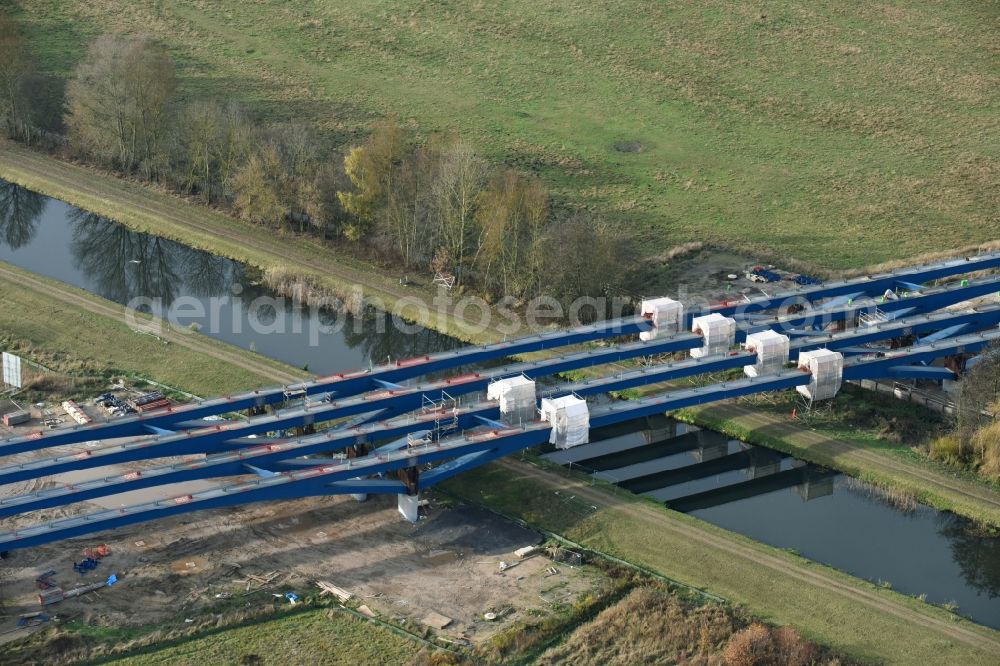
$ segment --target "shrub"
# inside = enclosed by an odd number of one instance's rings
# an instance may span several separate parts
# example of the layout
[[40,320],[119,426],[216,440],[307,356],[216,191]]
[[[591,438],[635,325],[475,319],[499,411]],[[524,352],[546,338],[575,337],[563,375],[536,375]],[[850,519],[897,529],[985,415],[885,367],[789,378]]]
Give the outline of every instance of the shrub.
[[929,455],[931,459],[937,460],[950,463],[958,463],[961,459],[961,443],[959,439],[956,435],[944,435],[931,441],[929,447]]
[[724,653],[725,662],[730,666],[758,666],[773,663],[775,656],[775,648],[770,629],[761,623],[755,623],[731,636]]
[[985,477],[995,480],[1000,479],[1000,422],[995,422],[978,430],[972,437],[972,447],[981,461],[979,471]]

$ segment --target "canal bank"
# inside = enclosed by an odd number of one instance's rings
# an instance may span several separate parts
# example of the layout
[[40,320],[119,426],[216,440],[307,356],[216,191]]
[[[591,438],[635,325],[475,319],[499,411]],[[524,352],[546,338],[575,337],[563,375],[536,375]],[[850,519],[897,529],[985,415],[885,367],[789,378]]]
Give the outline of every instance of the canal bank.
[[370,264],[317,239],[243,223],[227,215],[153,187],[103,173],[93,168],[65,162],[25,148],[0,138],[0,179],[108,218],[137,231],[152,234],[252,266],[262,272],[279,271],[292,274],[344,299],[357,291],[367,301],[385,311],[405,318],[431,330],[472,343],[494,342],[506,334],[497,329],[501,318],[493,317],[496,323],[484,329],[479,325],[480,313],[477,308],[455,308],[456,300],[449,297],[442,298],[431,283],[401,285],[402,272],[389,267]]
[[192,338],[211,338],[249,351],[246,357],[265,356],[301,370],[295,373],[276,373],[272,383],[288,383],[308,374],[327,374],[360,368],[392,358],[404,358],[450,349],[462,344],[458,340],[370,309],[360,314],[303,306],[293,298],[282,298],[261,283],[260,271],[235,261],[150,234],[139,232],[105,218],[0,180],[0,194],[8,203],[0,237],[0,260],[22,270],[63,283],[136,311],[153,315],[152,323],[162,325],[156,334],[181,333]]
[[152,319],[76,288],[0,262],[0,329],[6,342],[5,351],[15,351],[71,377],[92,378],[122,375],[148,377],[199,395],[209,396],[274,385],[276,381],[294,381],[305,377],[306,373],[278,361],[186,331],[159,330],[155,335],[144,331],[153,324]]

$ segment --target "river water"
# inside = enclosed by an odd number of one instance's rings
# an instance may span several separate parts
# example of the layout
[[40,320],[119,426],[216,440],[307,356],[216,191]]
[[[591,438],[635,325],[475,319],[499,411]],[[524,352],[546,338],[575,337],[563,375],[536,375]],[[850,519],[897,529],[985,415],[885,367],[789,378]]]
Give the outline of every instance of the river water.
[[[898,507],[869,485],[759,447],[755,447],[663,418],[637,421],[594,433],[591,444],[551,456],[558,462],[581,468],[633,492],[645,494],[712,523],[777,547],[792,549],[811,559],[938,604],[956,603],[960,614],[1000,629],[1000,538],[981,535],[967,520],[923,506]],[[73,285],[125,305],[137,297],[148,297],[144,309],[174,315],[182,325],[193,322],[207,335],[317,373],[344,371],[387,359],[418,355],[459,346],[459,341],[422,328],[401,332],[385,314],[357,317],[325,311],[301,311],[256,284],[258,276],[239,263],[146,234],[137,233],[106,219],[0,180],[0,260]],[[201,304],[206,316],[192,316]]]
[[122,304],[134,303],[141,310],[169,317],[184,327],[194,325],[203,334],[319,374],[356,369],[391,358],[401,358],[454,348],[462,343],[454,339],[401,321],[380,312],[357,317],[324,309],[300,308],[259,285],[260,275],[240,263],[151,235],[136,232],[104,218],[0,180],[0,260],[67,283]]
[[663,417],[633,422],[593,432],[590,444],[546,456],[553,461],[586,472],[631,491],[663,501],[670,507],[773,546],[793,550],[806,557],[912,596],[925,595],[930,604],[957,604],[957,612],[985,625],[1000,629],[1000,538],[985,535],[967,519],[922,505],[899,506],[877,489],[853,478],[762,448],[731,439],[719,433],[702,430]]

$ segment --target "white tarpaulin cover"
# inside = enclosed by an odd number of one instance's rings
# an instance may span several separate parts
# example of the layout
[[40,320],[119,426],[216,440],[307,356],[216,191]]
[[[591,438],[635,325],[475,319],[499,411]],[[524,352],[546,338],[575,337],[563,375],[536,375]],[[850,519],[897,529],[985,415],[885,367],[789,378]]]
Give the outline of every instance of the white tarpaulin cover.
[[487,399],[492,400],[498,400],[501,414],[530,419],[534,417],[536,405],[536,391],[535,382],[522,375],[521,376],[511,377],[492,382],[487,389]]
[[732,346],[735,341],[736,323],[734,319],[726,317],[718,313],[713,313],[706,315],[692,318],[692,331],[703,336],[705,343],[703,347],[691,349],[691,357],[701,357],[724,353]]
[[553,425],[550,437],[550,443],[554,444],[558,449],[566,449],[589,442],[589,409],[586,401],[575,396],[570,395],[552,399],[542,399],[541,418]]
[[780,372],[789,359],[789,337],[771,330],[765,330],[747,335],[744,347],[747,351],[752,351],[757,354],[756,364],[744,366],[745,375],[753,377]]
[[641,315],[650,318],[653,324],[653,330],[640,332],[640,340],[647,341],[657,338],[669,336],[680,332],[683,324],[683,315],[684,311],[683,304],[668,297],[643,300],[641,306]]
[[818,349],[799,353],[798,368],[809,368],[811,376],[811,384],[795,387],[799,393],[813,400],[821,400],[833,398],[841,388],[843,373],[843,357],[841,353],[826,349]]

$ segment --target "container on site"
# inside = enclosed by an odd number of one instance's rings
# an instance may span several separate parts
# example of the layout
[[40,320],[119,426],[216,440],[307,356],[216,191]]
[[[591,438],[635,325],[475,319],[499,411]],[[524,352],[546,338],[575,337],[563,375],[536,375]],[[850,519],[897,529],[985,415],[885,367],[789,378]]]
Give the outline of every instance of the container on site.
[[10,412],[3,415],[3,422],[5,426],[11,426],[24,423],[30,421],[31,417],[30,413],[25,410],[18,410],[16,411]]

